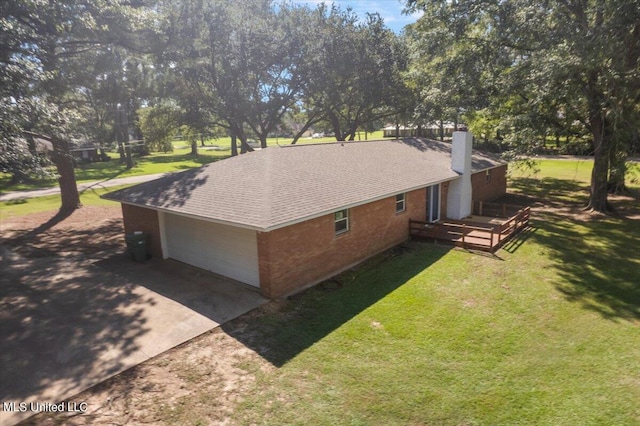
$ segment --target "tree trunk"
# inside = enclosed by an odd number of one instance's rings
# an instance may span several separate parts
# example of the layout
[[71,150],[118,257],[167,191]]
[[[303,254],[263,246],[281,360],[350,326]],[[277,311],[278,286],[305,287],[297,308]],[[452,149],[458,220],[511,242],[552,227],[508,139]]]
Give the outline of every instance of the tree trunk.
[[126,158],[126,168],[129,169],[133,168],[135,164],[133,160],[131,149],[131,145],[130,144],[126,144],[125,148]]
[[197,138],[195,137],[193,137],[191,141],[191,151],[190,155],[196,156],[197,158],[198,152],[198,147]]
[[594,152],[594,165],[592,170],[589,201],[586,207],[589,210],[607,213],[609,209],[607,196],[608,166],[609,159],[607,143],[608,142],[605,138],[606,132],[606,125],[604,113],[599,109],[590,115],[590,125],[593,138]]
[[444,141],[444,125],[442,120],[440,120],[439,123],[439,127],[440,141]]
[[52,143],[53,147],[52,160],[56,167],[59,176],[58,180],[61,192],[61,203],[60,212],[69,213],[82,206],[80,200],[75,177],[75,173],[72,154],[71,156],[67,141],[57,137],[51,137],[24,131],[25,136],[29,136],[44,139]]
[[609,163],[609,176],[607,188],[609,193],[616,194],[624,193],[627,190],[625,182],[625,178],[627,170],[626,164],[627,156],[626,152],[621,150],[611,149]]
[[56,167],[59,176],[58,180],[61,193],[61,204],[60,211],[68,213],[82,206],[81,203],[75,177],[75,173],[72,156],[69,151],[68,143],[64,140],[54,137],[50,138],[54,148],[52,159]]
[[124,142],[120,141],[118,141],[118,145],[119,159],[120,163],[126,163],[125,152],[124,146]]
[[202,148],[203,146],[204,148],[205,144],[204,134],[201,133],[200,136],[200,140]]
[[334,135],[337,141],[343,141],[345,140],[345,136],[342,132],[340,128],[340,123],[338,118],[334,113],[330,112],[329,111],[328,116],[329,120],[332,126],[334,133]]
[[238,154],[237,142],[237,138],[235,133],[232,129],[231,132],[231,155],[233,156],[237,156]]
[[349,129],[348,134],[349,138],[347,139],[350,141],[354,141],[355,139],[356,134],[357,130],[359,124],[357,120],[353,122]]
[[246,137],[242,135],[240,135],[239,140],[240,138],[241,153],[253,152],[254,150],[247,142]]

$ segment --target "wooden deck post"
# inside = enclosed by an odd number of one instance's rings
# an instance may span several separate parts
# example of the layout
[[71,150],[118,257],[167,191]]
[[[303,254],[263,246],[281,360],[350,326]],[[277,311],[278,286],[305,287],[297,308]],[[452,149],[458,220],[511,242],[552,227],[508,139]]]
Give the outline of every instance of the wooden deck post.
[[479,210],[478,215],[481,216],[483,215],[483,201],[479,201]]
[[506,205],[507,204],[503,203],[502,215],[503,219],[504,217],[508,217],[506,215]]
[[465,240],[466,230],[466,226],[464,223],[462,226],[462,244],[463,250],[465,247]]

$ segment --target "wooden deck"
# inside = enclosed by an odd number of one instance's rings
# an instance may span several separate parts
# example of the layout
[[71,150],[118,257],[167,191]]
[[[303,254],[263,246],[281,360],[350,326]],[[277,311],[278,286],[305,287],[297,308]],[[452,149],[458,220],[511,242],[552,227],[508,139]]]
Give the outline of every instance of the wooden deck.
[[527,226],[530,218],[530,207],[525,207],[502,204],[478,203],[474,206],[474,214],[463,220],[446,220],[432,223],[410,220],[410,236],[415,239],[445,241],[466,249],[479,250],[493,253],[515,235]]

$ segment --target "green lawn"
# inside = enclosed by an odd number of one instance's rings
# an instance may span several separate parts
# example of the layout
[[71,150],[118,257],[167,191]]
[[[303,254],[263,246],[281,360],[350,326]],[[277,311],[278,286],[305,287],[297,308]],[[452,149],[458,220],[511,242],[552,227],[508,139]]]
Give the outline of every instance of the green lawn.
[[[475,425],[531,424],[544,425],[640,425],[640,252],[640,220],[570,214],[585,200],[590,170],[589,161],[544,160],[537,175],[524,170],[511,172],[509,187],[537,200],[531,229],[491,257],[431,244],[412,243],[377,257],[339,278],[341,285],[318,286],[285,302],[282,310],[242,319],[240,332],[234,334],[233,321],[228,330],[276,368],[263,368],[240,358],[234,368],[246,370],[248,389],[233,410],[232,424]],[[173,398],[169,415],[158,408],[160,422],[179,424],[206,424],[217,415],[216,394],[204,387]],[[16,209],[57,208],[56,197],[29,200],[24,205],[2,205],[2,215]],[[639,217],[639,182],[629,182],[636,198],[617,198],[614,203]],[[107,202],[96,197],[99,192],[82,195],[84,204]]]
[[[61,204],[61,199],[59,194],[33,198],[22,199],[11,201],[0,202],[0,220],[4,220],[13,216],[19,216],[47,211],[54,211],[59,209]],[[113,201],[105,200],[99,197],[106,193],[127,187],[128,185],[105,188],[88,189],[80,193],[80,198],[83,205],[106,205],[113,206],[118,204]]]
[[257,318],[252,325],[263,338],[254,347],[278,369],[271,373],[257,372],[258,381],[235,412],[235,420],[242,424],[343,424],[365,425],[410,424],[481,425],[514,424],[564,425],[640,425],[640,254],[637,249],[640,238],[640,221],[617,218],[577,219],[555,208],[572,201],[579,202],[583,195],[564,196],[558,189],[582,190],[587,184],[590,168],[581,162],[545,161],[535,179],[514,174],[512,185],[521,190],[536,190],[531,181],[543,183],[535,197],[545,196],[552,208],[537,210],[531,231],[492,257],[426,244],[410,244],[405,252],[379,258],[342,277],[343,287],[332,291],[315,288],[289,302],[284,311]]
[[[230,137],[207,140],[204,147],[198,145],[198,157],[191,156],[188,141],[177,141],[173,143],[174,151],[170,153],[155,153],[142,157],[135,157],[136,165],[131,169],[126,169],[125,165],[119,162],[117,153],[108,153],[112,161],[82,164],[76,169],[76,179],[78,183],[106,180],[123,177],[144,175],[177,171],[197,167],[230,156]],[[0,191],[13,191],[30,190],[57,186],[57,181],[53,179],[10,185],[10,175],[0,173]],[[304,138],[299,140],[298,144],[335,142],[335,138],[329,137],[325,138]],[[290,143],[292,139],[280,138],[271,138],[267,140],[268,146],[285,145]],[[382,131],[367,134],[367,140],[382,139]],[[364,140],[365,136],[362,132],[359,137]]]
[[[335,137],[331,136],[320,138],[302,137],[295,143],[299,144],[322,143],[327,143],[336,142]],[[360,132],[356,134],[355,140],[378,140],[383,139],[383,131],[379,130],[371,133]],[[230,150],[231,145],[231,141],[230,137],[224,137],[222,138],[211,139],[206,142],[206,145],[213,145]],[[291,144],[293,138],[267,138],[267,146]],[[185,147],[189,144],[184,141],[174,142],[174,147]]]
[[[186,149],[177,149],[170,153],[154,153],[148,156],[140,157],[134,157],[136,164],[132,169],[127,169],[125,165],[119,162],[117,154],[110,153],[111,160],[107,162],[99,162],[79,165],[75,170],[77,183],[107,180],[117,178],[170,172],[183,170],[200,166],[229,156],[231,152],[227,151],[200,150],[198,157],[189,156],[190,150]],[[57,186],[55,179],[15,185],[9,185],[9,176],[0,174],[0,189],[4,191],[12,191],[36,189]]]

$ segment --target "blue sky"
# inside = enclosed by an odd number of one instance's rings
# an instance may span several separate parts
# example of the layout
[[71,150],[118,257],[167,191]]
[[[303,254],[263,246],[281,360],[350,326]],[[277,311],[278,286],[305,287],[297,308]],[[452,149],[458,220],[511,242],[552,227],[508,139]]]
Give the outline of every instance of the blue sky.
[[386,25],[395,32],[399,33],[405,25],[415,22],[420,15],[405,15],[401,13],[404,7],[404,2],[400,0],[293,0],[294,3],[303,4],[313,7],[318,4],[323,3],[330,4],[335,3],[343,9],[350,7],[359,16],[363,18],[367,12],[371,13],[376,12],[383,18]]

